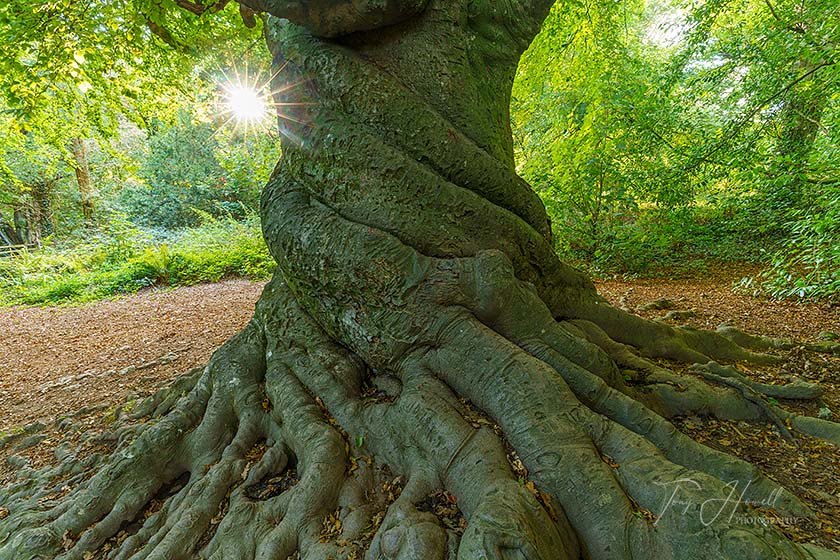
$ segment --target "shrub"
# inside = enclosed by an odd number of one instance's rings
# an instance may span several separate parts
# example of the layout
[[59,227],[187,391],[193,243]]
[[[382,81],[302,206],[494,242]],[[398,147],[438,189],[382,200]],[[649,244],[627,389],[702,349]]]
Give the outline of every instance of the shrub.
[[203,225],[166,236],[165,242],[152,242],[152,236],[135,230],[112,228],[109,235],[102,234],[74,248],[49,246],[38,252],[24,252],[14,257],[0,259],[0,305],[24,304],[29,305],[92,301],[115,295],[132,293],[149,286],[182,286],[205,282],[214,282],[226,277],[244,277],[256,280],[268,279],[275,265],[262,238],[258,220],[252,214],[244,224],[231,218],[217,219],[205,214]]
[[128,182],[120,193],[118,203],[136,223],[148,227],[173,229],[200,226],[204,214],[220,217],[229,216],[239,220],[245,219],[250,209],[258,205],[259,193],[279,155],[278,142],[268,135],[264,138],[230,137],[218,131],[209,123],[196,123],[188,113],[181,113],[175,125],[160,128],[148,139],[148,148],[139,171],[140,181]]
[[761,285],[768,294],[777,298],[797,297],[803,299],[836,299],[840,293],[840,192],[835,191],[823,195],[811,211],[799,210],[793,215],[796,219],[789,224],[791,234],[781,250],[775,254],[770,268],[760,276]]

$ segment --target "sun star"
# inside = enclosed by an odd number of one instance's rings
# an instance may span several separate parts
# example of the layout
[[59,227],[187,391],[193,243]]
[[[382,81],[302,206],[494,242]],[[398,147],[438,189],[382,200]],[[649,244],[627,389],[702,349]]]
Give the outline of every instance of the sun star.
[[253,88],[246,86],[232,86],[227,89],[226,96],[226,105],[233,116],[239,123],[255,123],[261,121],[267,115],[267,104],[264,98]]

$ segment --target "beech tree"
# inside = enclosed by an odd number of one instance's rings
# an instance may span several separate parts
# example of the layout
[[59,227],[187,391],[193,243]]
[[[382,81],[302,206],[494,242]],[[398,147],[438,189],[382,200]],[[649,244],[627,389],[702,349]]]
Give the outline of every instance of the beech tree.
[[[750,523],[748,503],[770,500],[781,515],[811,516],[806,505],[748,463],[701,445],[673,428],[669,416],[693,414],[771,422],[784,432],[809,434],[840,444],[838,424],[785,412],[771,398],[816,398],[820,387],[801,382],[776,387],[751,381],[728,363],[773,364],[779,358],[761,352],[790,344],[726,329],[710,332],[676,328],[642,319],[607,304],[586,276],[560,261],[552,250],[550,226],[542,202],[514,170],[509,115],[510,92],[519,58],[539,29],[552,0],[441,0],[313,1],[244,0],[246,17],[267,12],[266,33],[275,64],[274,83],[284,153],[263,194],[261,212],[265,238],[279,266],[247,327],[216,352],[208,365],[134,407],[111,435],[121,446],[112,454],[81,463],[72,458],[0,493],[9,515],[0,522],[0,559],[362,558],[419,559],[836,558],[835,553],[789,540],[776,526]],[[431,506],[437,496],[457,505],[466,525],[443,525]],[[693,364],[694,375],[668,370],[657,358]]]

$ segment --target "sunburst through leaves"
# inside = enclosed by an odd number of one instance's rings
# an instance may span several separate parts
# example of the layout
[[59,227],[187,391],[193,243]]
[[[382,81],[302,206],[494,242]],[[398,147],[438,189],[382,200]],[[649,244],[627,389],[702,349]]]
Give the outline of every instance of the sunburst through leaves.
[[247,86],[234,86],[227,89],[225,101],[233,117],[237,122],[246,124],[257,123],[265,119],[267,115],[267,104],[265,99],[257,90]]
[[220,113],[228,117],[223,126],[231,125],[246,132],[253,131],[265,131],[277,125],[275,117],[279,119],[280,132],[291,139],[297,136],[283,123],[290,124],[294,123],[303,124],[300,108],[310,104],[299,102],[285,102],[278,100],[285,92],[289,92],[301,85],[300,81],[284,84],[278,87],[276,78],[282,73],[284,66],[267,79],[258,75],[250,76],[247,69],[241,74],[234,70],[230,76],[226,74],[221,84]]

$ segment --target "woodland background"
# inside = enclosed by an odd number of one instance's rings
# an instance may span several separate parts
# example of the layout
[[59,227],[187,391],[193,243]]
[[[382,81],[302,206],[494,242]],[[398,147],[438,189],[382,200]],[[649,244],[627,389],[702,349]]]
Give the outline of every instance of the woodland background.
[[[840,293],[840,4],[835,0],[711,0],[703,2],[680,0],[569,0],[558,2],[520,65],[510,108],[518,170],[542,196],[553,222],[557,251],[562,257],[600,276],[712,276],[720,264],[744,263],[745,276],[734,288],[778,298],[837,300]],[[156,285],[185,285],[232,276],[267,279],[274,265],[262,241],[257,213],[259,193],[280,153],[271,117],[260,123],[237,124],[224,104],[225,89],[241,83],[260,88],[271,76],[260,25],[246,29],[235,4],[204,5],[183,0],[41,1],[0,4],[0,304],[37,304],[92,300]]]

